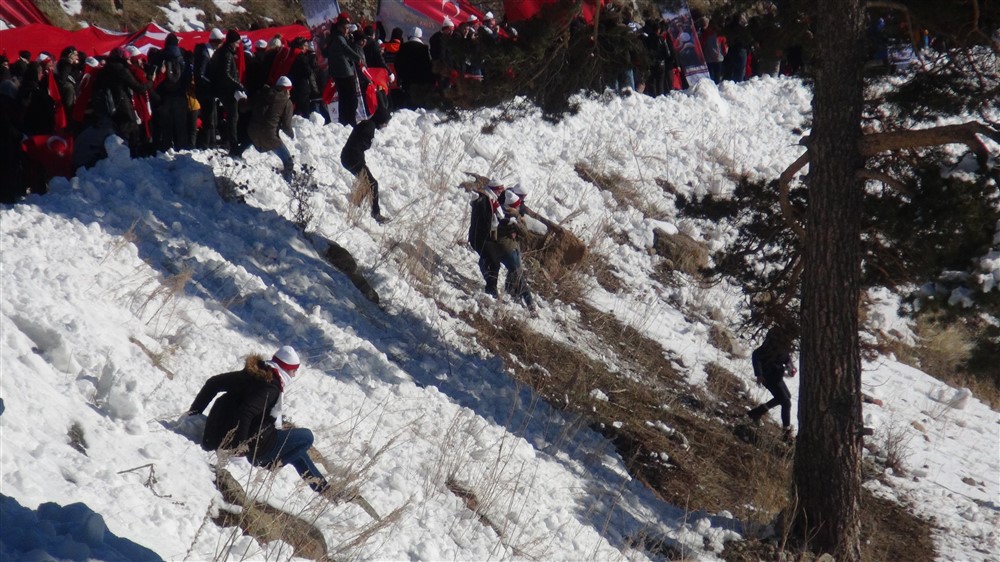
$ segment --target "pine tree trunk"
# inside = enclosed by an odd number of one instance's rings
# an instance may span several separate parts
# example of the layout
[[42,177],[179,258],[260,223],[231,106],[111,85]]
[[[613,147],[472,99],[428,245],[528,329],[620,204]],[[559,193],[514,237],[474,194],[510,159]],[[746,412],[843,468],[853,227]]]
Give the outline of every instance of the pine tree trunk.
[[862,68],[864,60],[864,14],[860,0],[821,0],[814,8],[817,56],[813,107],[814,121],[809,143],[809,196],[805,238],[801,314],[801,381],[798,412],[799,429],[793,466],[793,503],[792,531],[814,551],[832,553],[839,562],[860,561],[860,481],[861,441],[860,361],[858,328],[861,192],[863,185],[855,172],[865,164],[859,150],[863,96]]

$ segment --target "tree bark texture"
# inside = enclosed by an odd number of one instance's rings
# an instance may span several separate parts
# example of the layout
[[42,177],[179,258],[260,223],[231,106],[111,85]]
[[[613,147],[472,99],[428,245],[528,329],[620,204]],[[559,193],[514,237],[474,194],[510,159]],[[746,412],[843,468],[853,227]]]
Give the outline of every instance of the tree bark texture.
[[792,532],[814,551],[832,553],[839,562],[860,561],[860,491],[861,441],[860,360],[858,328],[860,281],[861,182],[857,172],[865,166],[859,147],[863,101],[864,15],[860,0],[820,0],[814,9],[817,56],[813,106],[813,125],[809,145],[809,193],[803,254],[804,262],[801,307],[801,379],[798,414],[799,432],[796,445],[793,473]]

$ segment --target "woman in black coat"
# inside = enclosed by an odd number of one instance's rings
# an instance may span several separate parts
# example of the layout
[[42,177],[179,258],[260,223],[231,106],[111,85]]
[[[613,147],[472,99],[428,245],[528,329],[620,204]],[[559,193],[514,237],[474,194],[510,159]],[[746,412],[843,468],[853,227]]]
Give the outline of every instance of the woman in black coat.
[[314,440],[311,430],[303,428],[281,429],[281,399],[284,387],[293,379],[299,366],[298,356],[291,347],[285,346],[278,350],[269,362],[258,355],[249,355],[242,370],[213,376],[203,386],[185,415],[201,414],[218,394],[222,393],[209,412],[201,444],[204,450],[232,449],[235,455],[245,456],[253,465],[266,467],[291,464],[315,492],[323,493],[329,485],[307,454]]

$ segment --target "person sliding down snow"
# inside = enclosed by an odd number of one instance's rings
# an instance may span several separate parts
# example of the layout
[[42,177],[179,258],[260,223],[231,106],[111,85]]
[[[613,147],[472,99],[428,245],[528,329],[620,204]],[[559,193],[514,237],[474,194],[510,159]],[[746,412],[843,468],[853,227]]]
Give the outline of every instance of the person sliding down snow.
[[763,384],[773,396],[771,400],[751,410],[747,414],[756,424],[770,408],[780,405],[783,430],[786,439],[791,438],[790,416],[791,396],[783,377],[795,377],[796,370],[791,358],[793,336],[787,328],[780,326],[774,326],[768,331],[762,344],[752,354],[752,363],[758,384]]
[[215,403],[209,412],[201,443],[205,451],[230,450],[236,455],[245,456],[254,466],[267,467],[291,464],[314,491],[321,493],[327,492],[328,484],[307,453],[314,440],[312,432],[304,428],[282,429],[281,409],[283,392],[294,379],[300,366],[299,356],[291,346],[284,346],[279,349],[269,361],[256,354],[247,356],[243,370],[213,376],[206,381],[186,413],[181,416],[181,423],[188,416],[202,413],[218,393],[224,393]]
[[369,183],[372,204],[371,209],[371,215],[380,225],[390,220],[381,214],[379,203],[379,185],[366,164],[365,153],[372,146],[376,129],[382,129],[387,125],[390,119],[390,114],[388,108],[380,104],[371,118],[358,123],[352,131],[341,152],[341,164],[357,178],[364,176]]

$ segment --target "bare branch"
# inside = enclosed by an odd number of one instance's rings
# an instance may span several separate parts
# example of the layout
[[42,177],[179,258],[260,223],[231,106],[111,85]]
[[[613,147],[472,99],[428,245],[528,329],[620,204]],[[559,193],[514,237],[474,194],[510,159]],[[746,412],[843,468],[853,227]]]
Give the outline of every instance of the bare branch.
[[990,156],[989,149],[976,135],[982,135],[1000,144],[1000,131],[978,122],[973,121],[961,124],[940,126],[926,129],[894,131],[864,135],[859,142],[859,148],[862,155],[868,157],[889,151],[959,143],[968,146],[976,155],[981,167],[985,168]]
[[804,153],[789,166],[779,177],[779,200],[781,210],[787,224],[800,239],[804,238],[805,234],[804,228],[800,225],[795,216],[795,212],[790,203],[789,196],[789,185],[792,178],[809,162],[809,155],[808,150]]
[[875,170],[861,169],[856,172],[858,178],[882,182],[883,183],[901,195],[910,196],[910,191],[904,183],[894,178],[887,173]]

